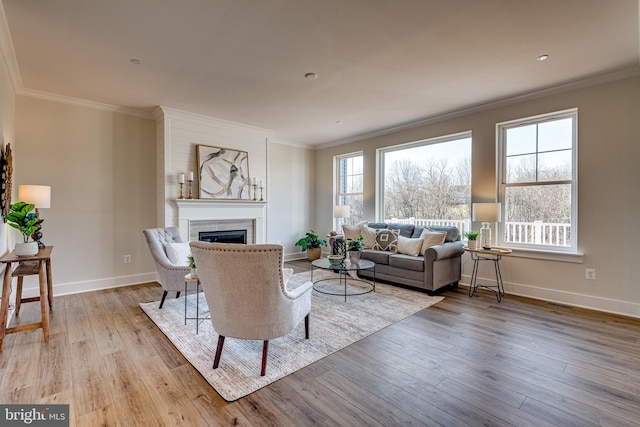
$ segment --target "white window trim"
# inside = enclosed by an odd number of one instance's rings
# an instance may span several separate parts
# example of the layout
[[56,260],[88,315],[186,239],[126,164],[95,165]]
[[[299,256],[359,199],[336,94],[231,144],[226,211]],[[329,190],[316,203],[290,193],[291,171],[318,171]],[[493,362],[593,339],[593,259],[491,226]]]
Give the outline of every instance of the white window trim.
[[[502,221],[498,225],[499,246],[510,247],[513,251],[512,256],[528,258],[543,259],[570,262],[582,262],[583,253],[578,250],[578,180],[578,108],[573,108],[515,120],[507,121],[496,124],[496,142],[497,148],[496,152],[498,169],[497,192],[499,201],[504,201],[506,185],[505,181],[506,173],[505,143],[504,136],[506,131],[509,127],[538,123],[553,119],[571,117],[573,118],[572,162],[572,176],[571,180],[572,186],[572,200],[571,215],[572,233],[571,246],[566,248],[504,242],[504,225]],[[502,202],[502,218],[505,218],[504,212],[505,206]]]
[[[333,206],[337,206],[339,202],[339,196],[345,196],[362,195],[364,198],[364,188],[362,188],[362,191],[358,193],[342,193],[339,191],[340,181],[338,176],[339,170],[339,161],[353,157],[364,156],[363,151],[357,151],[355,152],[342,154],[334,156],[333,167],[334,190],[333,191]],[[339,228],[337,219],[332,217],[333,229]],[[363,187],[364,185],[364,169],[363,171]]]

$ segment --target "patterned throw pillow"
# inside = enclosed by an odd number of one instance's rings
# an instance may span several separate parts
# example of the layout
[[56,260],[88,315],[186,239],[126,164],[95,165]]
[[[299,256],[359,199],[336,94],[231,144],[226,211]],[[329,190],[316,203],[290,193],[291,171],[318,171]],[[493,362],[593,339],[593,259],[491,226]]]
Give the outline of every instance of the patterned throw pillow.
[[363,242],[365,246],[365,248],[370,249],[372,249],[376,242],[376,229],[371,228],[367,226],[363,226],[362,228]]
[[390,230],[382,229],[380,230],[376,230],[376,242],[373,246],[374,250],[397,252],[397,248],[398,238],[400,231],[398,230]]

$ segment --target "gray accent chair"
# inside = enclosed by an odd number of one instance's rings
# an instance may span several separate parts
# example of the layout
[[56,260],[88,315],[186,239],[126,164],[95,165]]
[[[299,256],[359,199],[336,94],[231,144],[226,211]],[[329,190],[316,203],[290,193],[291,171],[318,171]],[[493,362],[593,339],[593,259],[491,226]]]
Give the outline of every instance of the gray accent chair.
[[292,290],[287,289],[286,284],[294,270],[283,268],[283,246],[274,244],[232,244],[201,242],[191,241],[190,245],[198,270],[198,274],[210,312],[213,327],[219,335],[213,369],[218,367],[223,346],[226,337],[249,340],[263,340],[261,376],[265,375],[269,340],[287,334],[299,325],[304,318],[305,326],[305,338],[309,338],[309,315],[311,308],[311,298],[312,282],[307,282]]
[[161,310],[168,292],[173,291],[177,292],[176,298],[180,297],[180,292],[184,289],[185,275],[190,274],[190,267],[178,265],[172,263],[167,256],[165,247],[168,242],[185,243],[176,227],[167,227],[142,230],[149,246],[153,260],[154,260],[158,276],[158,280],[164,291],[159,307]]

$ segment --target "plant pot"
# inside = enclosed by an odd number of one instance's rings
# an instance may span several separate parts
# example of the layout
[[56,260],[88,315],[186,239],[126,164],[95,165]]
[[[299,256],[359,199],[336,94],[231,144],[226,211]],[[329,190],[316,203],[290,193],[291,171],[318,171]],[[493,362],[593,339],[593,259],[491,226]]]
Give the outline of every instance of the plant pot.
[[197,269],[195,268],[191,268],[191,274],[190,272],[191,278],[196,279],[198,278],[197,273]]
[[19,242],[15,244],[14,254],[19,257],[24,257],[33,256],[37,254],[39,250],[37,242],[32,242],[22,243]]
[[468,248],[473,250],[477,249],[477,240],[468,240],[467,244]]
[[360,261],[361,253],[360,251],[349,251],[349,257],[352,263],[357,263]]
[[321,257],[322,249],[319,247],[315,248],[310,248],[306,251],[308,259],[311,261],[318,259]]

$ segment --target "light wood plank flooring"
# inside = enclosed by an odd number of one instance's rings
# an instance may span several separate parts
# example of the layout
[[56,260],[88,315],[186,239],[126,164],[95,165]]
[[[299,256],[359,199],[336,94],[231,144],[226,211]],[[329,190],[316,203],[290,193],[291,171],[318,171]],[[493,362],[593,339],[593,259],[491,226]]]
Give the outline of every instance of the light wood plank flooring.
[[[45,345],[40,330],[8,335],[0,360],[0,403],[71,403],[71,426],[213,426],[217,425],[276,426],[396,426],[640,426],[640,320],[508,296],[499,304],[488,291],[469,299],[464,288],[444,291],[445,300],[338,352],[236,402],[226,403],[177,351],[140,309],[138,303],[160,300],[162,290],[156,283],[54,298],[50,341]],[[39,305],[33,302],[22,306],[19,322],[26,323],[39,319]],[[309,269],[307,261],[287,263],[298,271]]]

